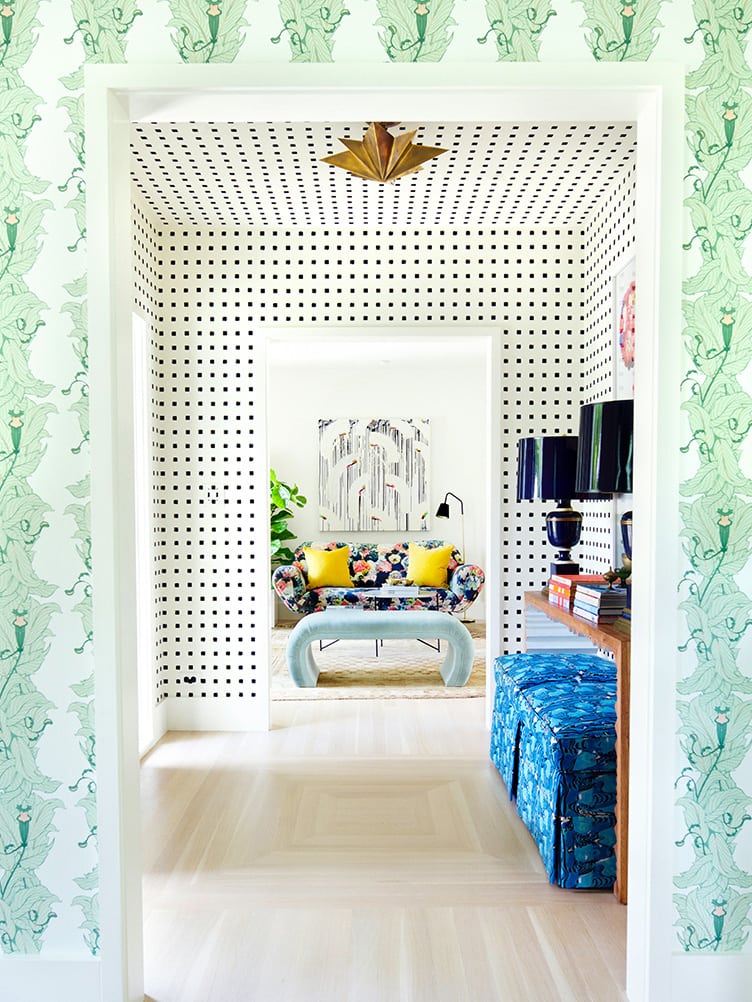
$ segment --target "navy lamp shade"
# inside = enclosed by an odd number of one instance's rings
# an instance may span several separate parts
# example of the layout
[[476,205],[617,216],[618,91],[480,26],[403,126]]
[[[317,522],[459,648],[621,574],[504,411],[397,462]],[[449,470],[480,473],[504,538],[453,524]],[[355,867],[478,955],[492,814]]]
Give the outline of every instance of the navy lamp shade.
[[[583,405],[580,410],[579,446],[576,483],[578,491],[598,491],[612,494],[631,494],[633,490],[633,429],[634,403],[633,399],[605,401]],[[631,570],[632,564],[632,510],[623,513],[621,520],[621,532],[624,551],[623,564]],[[631,620],[631,582],[627,582],[627,602],[623,617]]]
[[583,515],[571,508],[571,498],[575,496],[575,479],[578,450],[578,438],[574,436],[545,436],[524,438],[518,441],[517,490],[517,500],[557,500],[557,507],[546,515],[547,540],[558,551],[550,565],[550,574],[579,574],[579,565],[571,559],[570,550],[579,542]]
[[577,496],[591,494],[632,494],[633,450],[633,399],[605,401],[583,405],[580,409],[579,441],[575,492]]

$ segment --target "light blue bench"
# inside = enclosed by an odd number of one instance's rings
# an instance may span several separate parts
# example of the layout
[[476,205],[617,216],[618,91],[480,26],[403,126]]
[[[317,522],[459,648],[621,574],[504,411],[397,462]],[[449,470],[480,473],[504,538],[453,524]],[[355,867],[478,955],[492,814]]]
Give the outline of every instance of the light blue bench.
[[462,686],[467,682],[472,670],[474,651],[471,635],[463,624],[448,613],[426,610],[394,610],[372,611],[353,609],[330,609],[324,612],[310,614],[298,622],[292,631],[287,646],[287,663],[292,680],[298,687],[316,687],[319,669],[313,657],[310,645],[318,640],[353,639],[388,639],[445,640],[448,645],[447,654],[439,669],[446,686]]

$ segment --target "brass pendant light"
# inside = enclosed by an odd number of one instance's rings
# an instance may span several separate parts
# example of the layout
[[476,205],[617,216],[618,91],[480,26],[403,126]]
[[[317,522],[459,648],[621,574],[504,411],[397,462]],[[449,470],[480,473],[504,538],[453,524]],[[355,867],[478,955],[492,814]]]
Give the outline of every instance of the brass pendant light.
[[442,148],[414,145],[412,141],[417,130],[394,136],[387,130],[400,123],[371,122],[362,140],[340,139],[348,150],[321,159],[322,161],[344,169],[360,178],[382,182],[393,182],[402,177],[422,169],[421,165],[445,152]]

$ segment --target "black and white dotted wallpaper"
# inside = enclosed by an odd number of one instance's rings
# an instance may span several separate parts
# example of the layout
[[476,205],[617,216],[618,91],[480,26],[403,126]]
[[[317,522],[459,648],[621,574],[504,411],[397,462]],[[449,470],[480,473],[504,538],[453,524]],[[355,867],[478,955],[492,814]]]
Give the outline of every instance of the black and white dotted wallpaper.
[[[629,259],[634,257],[636,196],[634,170],[621,175],[592,214],[583,233],[583,337],[581,383],[581,402],[586,403],[615,397],[614,370],[615,340],[614,279],[617,272]],[[614,553],[615,502],[578,502],[584,515],[580,553],[587,553],[595,571],[604,570],[621,560],[621,546]],[[617,505],[622,512],[631,506],[628,499],[618,499]]]
[[264,226],[280,229],[329,228],[382,230],[401,226],[469,229],[494,226],[501,228],[584,228],[595,204],[602,200],[634,159],[635,131],[634,123],[511,123],[481,122],[401,123],[390,130],[395,135],[415,130],[414,143],[446,150],[419,172],[387,186],[355,178],[343,170],[321,162],[321,158],[345,149],[338,138],[361,139],[368,123],[239,122],[235,123],[139,123],[131,126],[132,182],[162,227],[202,230],[218,226],[242,231]]
[[[491,324],[502,330],[501,388],[502,420],[497,439],[502,459],[502,633],[504,650],[522,649],[521,592],[542,585],[551,555],[545,539],[544,518],[549,503],[515,502],[516,440],[525,435],[576,433],[579,407],[584,400],[611,396],[610,263],[623,256],[633,242],[634,182],[630,171],[613,183],[583,228],[425,229],[258,228],[251,230],[161,227],[148,260],[158,261],[159,277],[142,281],[143,290],[158,289],[151,307],[161,366],[154,407],[163,431],[156,459],[155,524],[160,527],[159,594],[165,620],[159,694],[182,699],[251,697],[257,693],[256,634],[269,628],[248,605],[253,576],[269,573],[254,557],[255,541],[268,528],[256,518],[251,470],[254,439],[249,407],[264,385],[254,361],[255,328],[262,324],[385,324],[391,331],[417,323],[441,326]],[[577,555],[583,570],[605,569],[611,562],[611,506],[603,502],[586,513],[587,530]],[[450,385],[442,393],[462,435],[462,397],[475,389]],[[272,406],[296,407],[293,386],[288,397]],[[147,230],[135,227],[136,244]],[[315,420],[317,415],[300,414],[300,421]]]

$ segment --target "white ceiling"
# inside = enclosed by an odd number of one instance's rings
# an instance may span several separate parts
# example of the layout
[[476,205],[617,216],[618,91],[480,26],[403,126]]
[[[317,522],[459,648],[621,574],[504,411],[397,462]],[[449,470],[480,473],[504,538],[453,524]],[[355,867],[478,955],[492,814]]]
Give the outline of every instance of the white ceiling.
[[132,129],[132,179],[136,188],[162,225],[193,229],[214,228],[245,229],[254,227],[348,229],[379,228],[581,228],[602,194],[635,158],[636,132],[635,123],[433,123],[423,126],[403,122],[393,133],[417,128],[416,143],[446,148],[448,152],[427,164],[420,172],[387,185],[355,178],[343,170],[320,162],[321,157],[344,150],[337,137],[361,138],[368,123],[205,123],[133,124]]

